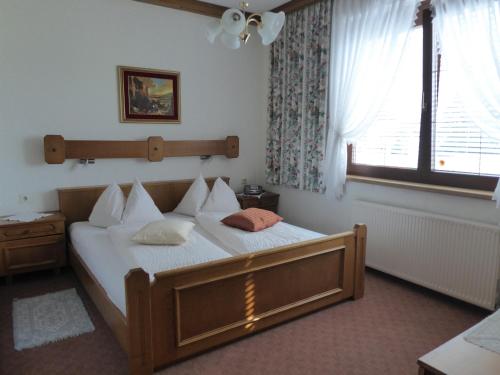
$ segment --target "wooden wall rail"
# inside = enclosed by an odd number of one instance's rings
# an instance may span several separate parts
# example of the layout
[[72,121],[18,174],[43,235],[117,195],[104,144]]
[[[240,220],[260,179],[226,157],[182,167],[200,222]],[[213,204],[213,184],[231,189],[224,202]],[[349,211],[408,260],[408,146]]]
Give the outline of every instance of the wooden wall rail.
[[[228,8],[203,1],[195,0],[136,0],[134,1],[151,4],[186,11],[216,18],[220,18],[224,11]],[[272,10],[274,12],[284,11],[286,13],[290,13],[310,5],[320,0],[291,0]],[[235,8],[239,2],[235,1]]]
[[214,4],[213,4],[202,1],[194,0],[134,0],[139,2],[157,5],[166,7],[190,12],[213,17],[216,18],[220,18],[225,10],[228,8]]
[[271,10],[274,12],[277,12],[282,11],[286,13],[290,13],[306,7],[313,4],[314,3],[319,1],[321,0],[293,0],[285,3]]
[[239,155],[239,138],[236,136],[229,136],[224,140],[204,140],[182,141],[164,141],[162,137],[155,136],[143,141],[117,141],[95,140],[66,140],[60,135],[46,135],[44,138],[44,145],[45,161],[49,164],[61,164],[67,159],[87,159],[110,158],[145,158],[152,162],[159,161],[166,157],[201,156],[224,155],[228,158],[237,158]]

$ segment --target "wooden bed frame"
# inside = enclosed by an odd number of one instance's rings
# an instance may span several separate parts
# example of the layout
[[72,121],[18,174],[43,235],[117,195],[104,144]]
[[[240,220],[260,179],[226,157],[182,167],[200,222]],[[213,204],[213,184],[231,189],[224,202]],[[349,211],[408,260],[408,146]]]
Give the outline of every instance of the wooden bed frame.
[[[132,269],[125,278],[126,300],[126,316],[111,302],[101,285],[70,244],[70,262],[80,280],[129,357],[129,369],[131,374],[149,374],[174,362],[318,309],[349,298],[357,299],[363,296],[366,236],[366,225],[356,225],[352,231],[253,253],[163,272],[156,273],[154,281],[150,283],[149,275],[141,269]],[[58,189],[60,210],[66,216],[68,225],[76,221],[86,221],[104,186]],[[172,211],[180,201],[193,180],[144,183],[144,186],[162,212]],[[216,178],[207,178],[207,183],[211,188]],[[127,195],[131,185],[122,185],[124,191]]]

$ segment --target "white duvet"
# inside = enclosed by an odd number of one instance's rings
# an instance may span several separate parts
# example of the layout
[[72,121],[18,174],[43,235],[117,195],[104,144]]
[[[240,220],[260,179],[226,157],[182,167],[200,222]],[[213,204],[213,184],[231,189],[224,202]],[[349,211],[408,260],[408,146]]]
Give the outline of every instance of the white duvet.
[[230,257],[231,255],[205,237],[202,233],[203,230],[197,226],[192,230],[187,241],[183,244],[174,246],[154,245],[143,245],[130,240],[146,223],[134,223],[113,226],[108,228],[107,231],[116,251],[120,252],[130,268],[135,268],[140,267],[150,275],[152,281],[155,273]]
[[306,229],[282,222],[280,222],[269,228],[258,232],[248,232],[240,229],[229,227],[219,221],[227,216],[227,213],[213,212],[208,213],[201,213],[195,217],[200,226],[212,235],[224,245],[236,253],[243,254],[295,243],[312,239],[323,237],[323,234],[311,231]]

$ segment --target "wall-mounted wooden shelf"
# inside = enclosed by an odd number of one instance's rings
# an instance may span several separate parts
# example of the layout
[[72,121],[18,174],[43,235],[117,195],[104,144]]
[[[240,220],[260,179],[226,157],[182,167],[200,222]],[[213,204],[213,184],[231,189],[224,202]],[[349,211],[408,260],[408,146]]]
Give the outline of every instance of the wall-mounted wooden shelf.
[[59,135],[46,135],[44,138],[44,145],[45,161],[49,164],[62,164],[67,159],[88,159],[111,158],[145,158],[152,162],[160,161],[165,157],[204,156],[223,155],[229,158],[237,158],[239,155],[239,138],[236,136],[229,136],[224,140],[165,141],[159,136],[150,137],[145,141],[137,141],[77,140],[65,140],[63,136]]

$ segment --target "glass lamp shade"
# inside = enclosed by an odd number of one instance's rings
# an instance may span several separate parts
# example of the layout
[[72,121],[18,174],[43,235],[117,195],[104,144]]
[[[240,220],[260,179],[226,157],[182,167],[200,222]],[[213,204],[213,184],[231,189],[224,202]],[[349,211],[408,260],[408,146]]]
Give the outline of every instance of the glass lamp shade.
[[214,20],[207,26],[206,31],[206,37],[209,42],[213,44],[218,35],[223,31],[222,23],[218,20]]
[[238,9],[232,8],[225,11],[222,16],[221,21],[222,26],[225,32],[233,35],[238,36],[244,29],[246,25],[246,20],[244,14]]
[[278,13],[268,12],[264,12],[261,17],[262,22],[257,31],[260,35],[262,39],[262,44],[267,45],[271,44],[277,37],[283,27],[285,20],[285,13],[282,11]]
[[230,34],[226,32],[223,32],[220,37],[221,41],[227,48],[234,49],[239,49],[241,45],[241,41],[239,37],[240,36]]

